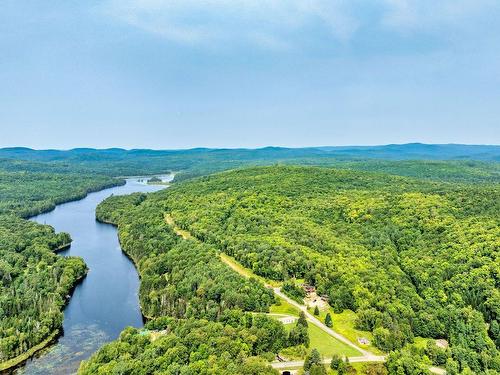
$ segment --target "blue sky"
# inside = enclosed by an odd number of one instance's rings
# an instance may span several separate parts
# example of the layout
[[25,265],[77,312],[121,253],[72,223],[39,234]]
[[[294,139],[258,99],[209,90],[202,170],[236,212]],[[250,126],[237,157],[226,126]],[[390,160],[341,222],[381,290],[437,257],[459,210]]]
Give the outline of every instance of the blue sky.
[[105,147],[152,148],[294,146],[404,143],[417,141],[431,143],[500,144],[500,2],[496,0],[301,0],[161,0],[43,1],[3,0],[0,13],[0,146],[27,146],[37,148]]

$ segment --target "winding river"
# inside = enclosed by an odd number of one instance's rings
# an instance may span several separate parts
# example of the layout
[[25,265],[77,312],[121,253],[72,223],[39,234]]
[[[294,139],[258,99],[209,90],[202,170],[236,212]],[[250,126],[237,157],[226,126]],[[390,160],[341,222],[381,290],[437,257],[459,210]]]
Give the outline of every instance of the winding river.
[[[142,327],[143,323],[138,300],[139,278],[133,263],[122,253],[118,240],[116,227],[95,221],[95,208],[103,200],[112,194],[117,195],[129,194],[135,192],[151,192],[163,189],[163,185],[147,185],[138,178],[129,178],[124,186],[114,187],[90,194],[84,199],[59,205],[53,211],[31,218],[36,222],[53,226],[57,232],[68,232],[73,240],[70,248],[59,253],[64,256],[78,256],[83,258],[89,268],[89,272],[82,282],[78,284],[64,312],[63,334],[55,344],[27,362],[25,366],[17,370],[17,374],[71,374],[76,372],[81,361],[87,358],[105,343],[116,339],[126,326]],[[173,176],[164,176],[164,180],[171,180]]]

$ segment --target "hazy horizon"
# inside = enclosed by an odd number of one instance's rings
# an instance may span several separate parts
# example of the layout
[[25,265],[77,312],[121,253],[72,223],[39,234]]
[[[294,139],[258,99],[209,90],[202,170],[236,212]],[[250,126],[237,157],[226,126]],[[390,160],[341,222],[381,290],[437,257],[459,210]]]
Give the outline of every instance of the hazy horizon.
[[0,147],[0,149],[28,149],[36,151],[67,151],[88,149],[101,151],[108,150],[116,150],[131,151],[138,150],[161,151],[186,151],[199,149],[214,150],[258,150],[271,148],[282,149],[310,149],[333,148],[374,148],[394,146],[423,145],[421,146],[461,146],[494,147],[500,147],[500,144],[477,144],[455,143],[433,143],[410,142],[406,143],[394,143],[380,144],[362,145],[358,144],[342,145],[308,145],[297,147],[293,147],[270,145],[255,147],[208,147],[200,146],[184,148],[126,148],[118,146],[114,146],[99,148],[89,146],[66,148],[34,148],[23,146],[10,146]]

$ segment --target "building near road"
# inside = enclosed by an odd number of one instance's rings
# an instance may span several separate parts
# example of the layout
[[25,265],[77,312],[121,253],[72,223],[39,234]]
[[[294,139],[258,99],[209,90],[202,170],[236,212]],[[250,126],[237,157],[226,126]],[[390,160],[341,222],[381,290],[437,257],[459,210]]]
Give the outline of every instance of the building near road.
[[279,317],[278,321],[285,325],[295,323],[297,320],[297,318],[292,316],[288,316],[280,318]]

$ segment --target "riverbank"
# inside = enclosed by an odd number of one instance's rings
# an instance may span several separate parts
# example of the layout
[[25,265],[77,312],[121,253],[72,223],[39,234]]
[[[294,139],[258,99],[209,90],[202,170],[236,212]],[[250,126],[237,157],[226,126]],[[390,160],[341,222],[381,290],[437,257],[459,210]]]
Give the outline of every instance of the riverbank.
[[19,355],[4,362],[0,362],[0,374],[7,374],[9,370],[12,370],[20,366],[29,359],[35,355],[35,354],[49,346],[55,341],[56,341],[60,334],[60,330],[58,329],[52,333],[49,337],[40,343],[34,346],[27,351]]
[[162,186],[151,186],[140,182],[136,179],[127,178],[125,186],[121,186],[96,192],[79,201],[59,206],[56,210],[34,218],[38,223],[51,225],[58,232],[70,233],[73,242],[69,248],[59,255],[83,258],[90,271],[82,282],[76,283],[75,291],[68,300],[68,306],[64,309],[63,332],[50,349],[28,361],[22,371],[28,374],[76,373],[82,359],[86,360],[103,345],[117,338],[122,330],[127,326],[142,327],[144,322],[138,299],[139,277],[135,263],[122,249],[118,240],[116,224],[96,217],[95,207],[103,200],[112,195],[127,195],[133,193],[146,193],[159,190]]
[[[54,344],[62,334],[61,326],[54,331],[44,340],[38,344],[34,346],[25,352],[17,356],[6,361],[0,363],[0,374],[7,374],[17,368],[22,366],[23,364],[42,350],[47,348]],[[62,307],[63,311],[68,304],[71,296],[79,283],[83,281],[87,274],[90,269],[86,268],[85,273],[81,276],[76,278],[71,287],[68,291]],[[64,246],[61,246],[59,251],[64,250]],[[65,245],[67,249],[72,243]],[[58,249],[55,250],[57,253]]]
[[96,188],[91,188],[85,189],[84,193],[76,193],[67,197],[59,199],[55,199],[52,205],[46,208],[35,214],[26,215],[26,216],[21,215],[22,219],[30,220],[40,215],[48,213],[54,210],[58,206],[62,204],[78,201],[86,198],[89,194],[115,187],[122,186],[126,185],[126,180],[119,178],[115,178],[112,183],[103,184]]
[[[47,338],[15,357],[7,360],[0,363],[0,374],[6,374],[23,365],[28,359],[32,358],[35,354],[53,344],[59,337],[62,333],[62,325],[55,329]],[[98,188],[93,188],[85,189],[84,193],[80,192],[70,195],[63,199],[58,199],[54,200],[54,205],[49,206],[41,212],[31,216],[22,217],[22,219],[33,221],[37,216],[51,212],[59,205],[85,199],[89,194],[115,187],[126,185],[126,181],[122,179],[115,179],[113,182],[100,185]],[[88,272],[88,267],[86,266],[85,273],[73,281],[71,286],[62,297],[64,298],[64,303],[61,307],[61,312],[68,305],[70,298],[78,284],[84,279]],[[66,250],[71,246],[72,241],[59,246],[53,250],[54,253],[58,253]]]
[[[118,241],[120,245],[120,248],[123,254],[131,261],[135,268],[140,281],[142,279],[141,274],[139,270],[138,262],[126,251],[125,251],[120,238],[119,231],[119,227],[118,223],[108,220],[103,219],[96,215],[96,221],[102,224],[110,225],[117,229],[117,233]],[[145,323],[155,318],[151,316],[145,315],[144,311],[139,298],[139,309],[143,319],[143,322]]]
[[71,246],[71,242],[64,244],[54,249],[53,251],[56,253],[66,250]]

